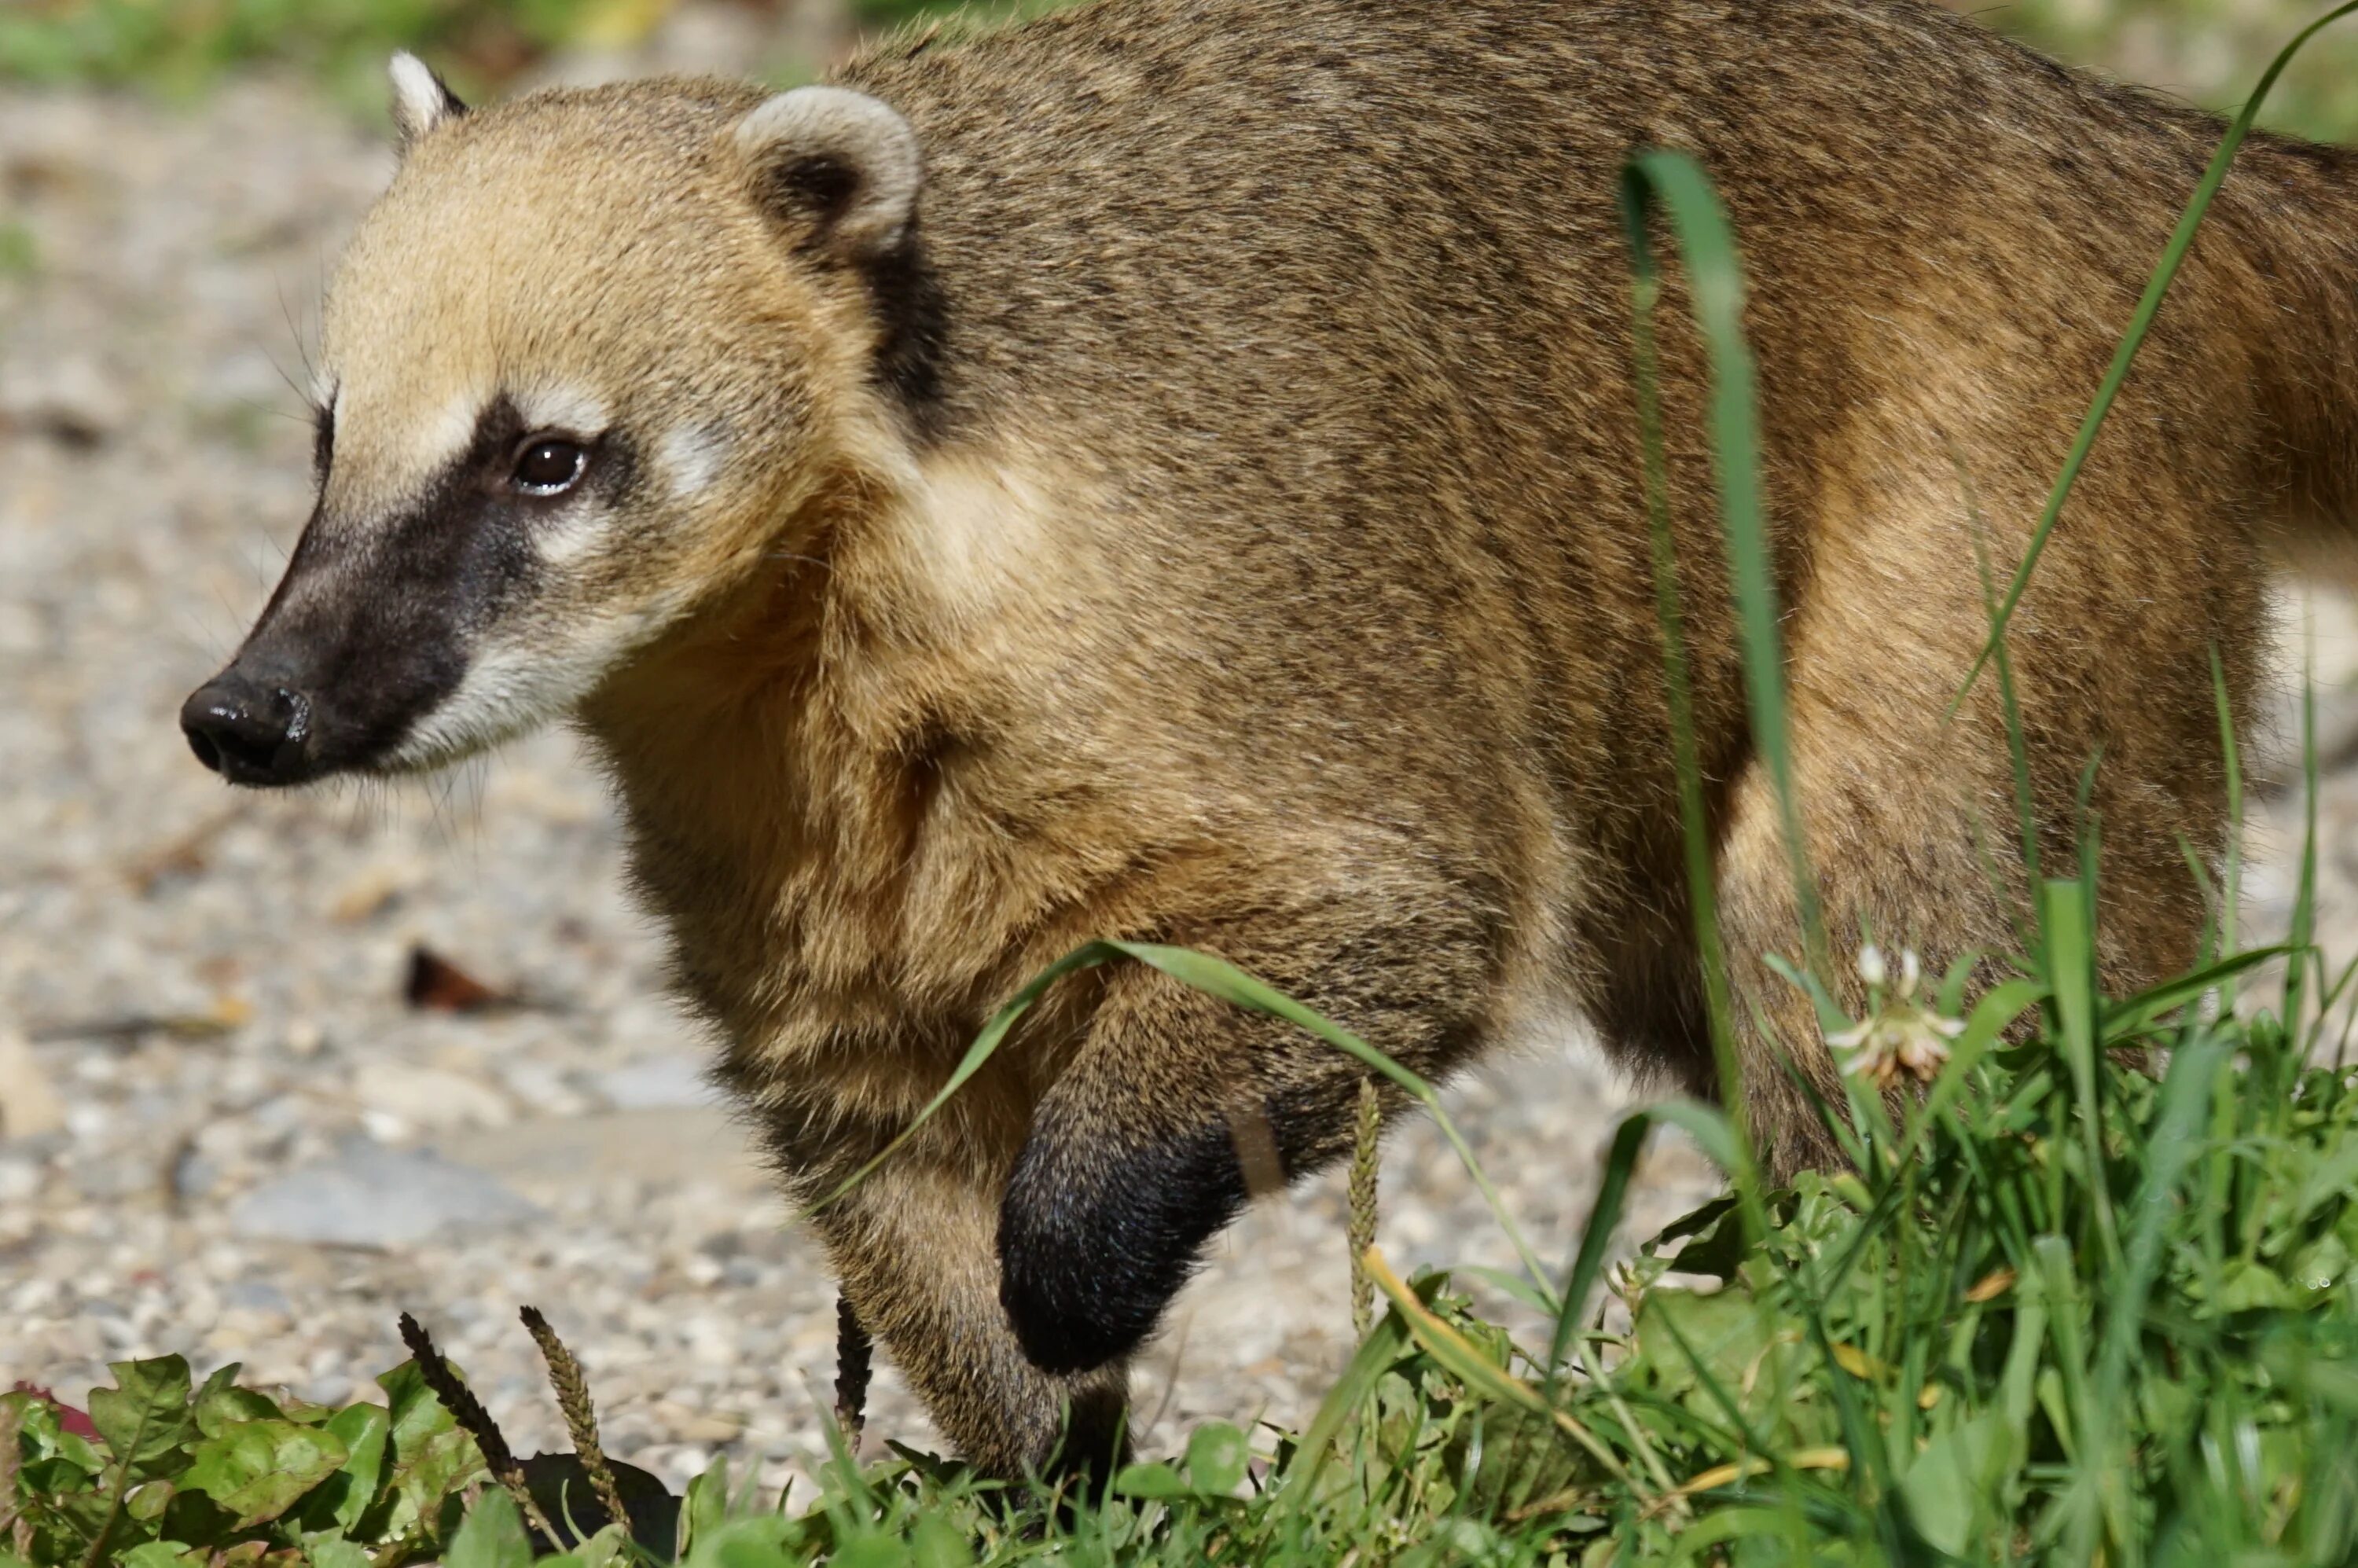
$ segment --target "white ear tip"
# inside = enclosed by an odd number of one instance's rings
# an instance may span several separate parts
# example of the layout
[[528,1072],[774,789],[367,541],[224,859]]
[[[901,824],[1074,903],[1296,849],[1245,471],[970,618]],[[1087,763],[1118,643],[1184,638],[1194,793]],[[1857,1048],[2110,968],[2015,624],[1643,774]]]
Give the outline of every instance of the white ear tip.
[[405,146],[421,137],[443,121],[463,111],[444,83],[421,59],[406,51],[395,51],[387,65],[394,94],[393,112],[396,128]]
[[406,101],[413,103],[426,100],[439,101],[440,93],[432,71],[418,57],[406,50],[397,50],[391,57],[388,70],[395,90]]

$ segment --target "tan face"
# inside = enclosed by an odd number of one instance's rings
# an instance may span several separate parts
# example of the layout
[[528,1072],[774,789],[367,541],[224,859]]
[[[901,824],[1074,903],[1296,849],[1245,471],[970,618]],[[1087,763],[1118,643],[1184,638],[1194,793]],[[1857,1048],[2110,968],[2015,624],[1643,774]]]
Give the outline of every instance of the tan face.
[[328,301],[319,376],[319,501],[280,585],[234,662],[190,699],[182,719],[199,755],[235,783],[293,784],[342,770],[391,772],[440,765],[568,712],[662,632],[743,579],[769,549],[826,430],[824,388],[846,327],[827,286],[763,209],[738,128],[763,99],[718,83],[676,83],[546,95],[477,114],[436,103],[396,66],[397,110],[410,142],[397,179],[365,220],[339,270]]

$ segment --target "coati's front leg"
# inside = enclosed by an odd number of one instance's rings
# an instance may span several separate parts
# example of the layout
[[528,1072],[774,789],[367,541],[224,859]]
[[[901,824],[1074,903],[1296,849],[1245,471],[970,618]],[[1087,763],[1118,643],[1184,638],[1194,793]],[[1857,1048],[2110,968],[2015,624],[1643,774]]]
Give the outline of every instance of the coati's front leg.
[[[1024,1353],[1044,1370],[1067,1375],[1124,1362],[1152,1332],[1195,1268],[1203,1245],[1235,1217],[1272,1155],[1279,1181],[1300,1177],[1349,1149],[1363,1065],[1293,1026],[1198,992],[1143,965],[1112,969],[1082,1047],[1040,1102],[998,1218],[1001,1296]],[[1488,959],[1470,925],[1440,918],[1417,925],[1342,926],[1332,909],[1309,913],[1284,953],[1227,936],[1195,941],[1342,1022],[1412,1069],[1431,1076],[1445,1072],[1474,1044]]]
[[888,1161],[844,1198],[822,1211],[816,1220],[848,1298],[957,1450],[988,1474],[1013,1477],[1030,1471],[1109,1475],[1117,1457],[1127,1390],[1127,1365],[1117,1361],[1078,1377],[1057,1376],[1040,1368],[1021,1349],[1000,1304],[995,1236],[1004,1163],[990,1171],[937,1162],[913,1149]]

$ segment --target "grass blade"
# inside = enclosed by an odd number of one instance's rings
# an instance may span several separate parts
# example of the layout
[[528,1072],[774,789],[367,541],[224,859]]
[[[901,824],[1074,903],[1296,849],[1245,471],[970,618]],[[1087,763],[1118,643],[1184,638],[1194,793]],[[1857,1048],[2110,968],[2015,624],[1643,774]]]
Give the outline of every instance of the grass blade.
[[1740,1148],[1736,1122],[1711,1108],[1682,1100],[1637,1110],[1623,1119],[1609,1147],[1597,1195],[1586,1221],[1582,1242],[1562,1295],[1546,1364],[1551,1392],[1603,1268],[1612,1237],[1619,1222],[1634,1172],[1647,1137],[1659,1123],[1681,1126],[1695,1138],[1707,1155],[1731,1168]]
[[[1633,302],[1634,372],[1657,619],[1664,644],[1664,672],[1691,916],[1704,992],[1705,1014],[1723,1105],[1742,1106],[1745,1100],[1725,957],[1718,924],[1714,873],[1693,716],[1691,667],[1684,635],[1681,589],[1669,506],[1667,470],[1660,416],[1659,365],[1652,322],[1660,286],[1648,251],[1642,215],[1632,230],[1636,271]],[[1749,1165],[1748,1136],[1740,1129],[1746,1168]]]
[[1210,996],[1291,1022],[1352,1056],[1394,1082],[1428,1111],[1466,1168],[1552,1312],[1557,1300],[1540,1260],[1429,1082],[1347,1029],[1222,959],[1190,949],[1154,944],[1103,940],[1088,943],[1064,956],[1033,979],[990,1020],[938,1091],[886,1146],[795,1217],[798,1224],[843,1197],[903,1147],[995,1054],[1015,1024],[1055,981],[1082,969],[1125,958],[1141,962]]
[[1760,451],[1751,358],[1742,330],[1743,288],[1734,238],[1724,211],[1698,164],[1681,153],[1655,150],[1641,153],[1626,167],[1622,185],[1622,213],[1643,305],[1659,287],[1659,271],[1647,239],[1647,213],[1658,203],[1669,220],[1684,260],[1694,314],[1709,350],[1712,373],[1710,423],[1733,589],[1737,604],[1753,744],[1774,784],[1810,969],[1823,976],[1825,970],[1823,937],[1814,876],[1811,873],[1792,774],[1779,621],[1758,476]]

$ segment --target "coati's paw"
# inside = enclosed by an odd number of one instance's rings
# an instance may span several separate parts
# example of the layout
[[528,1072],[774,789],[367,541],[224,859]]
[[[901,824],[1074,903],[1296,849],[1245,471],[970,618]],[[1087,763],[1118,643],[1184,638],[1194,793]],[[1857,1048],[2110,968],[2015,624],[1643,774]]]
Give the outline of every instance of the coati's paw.
[[1027,1141],[1003,1200],[1000,1225],[1001,1298],[1025,1356],[1042,1370],[1060,1375],[1082,1372],[1127,1357],[1154,1331],[1166,1306],[1194,1271],[1201,1245],[1236,1214],[1247,1194],[1235,1150],[1224,1124],[1160,1145],[1118,1148],[1088,1140],[1086,1129],[1044,1117]]

